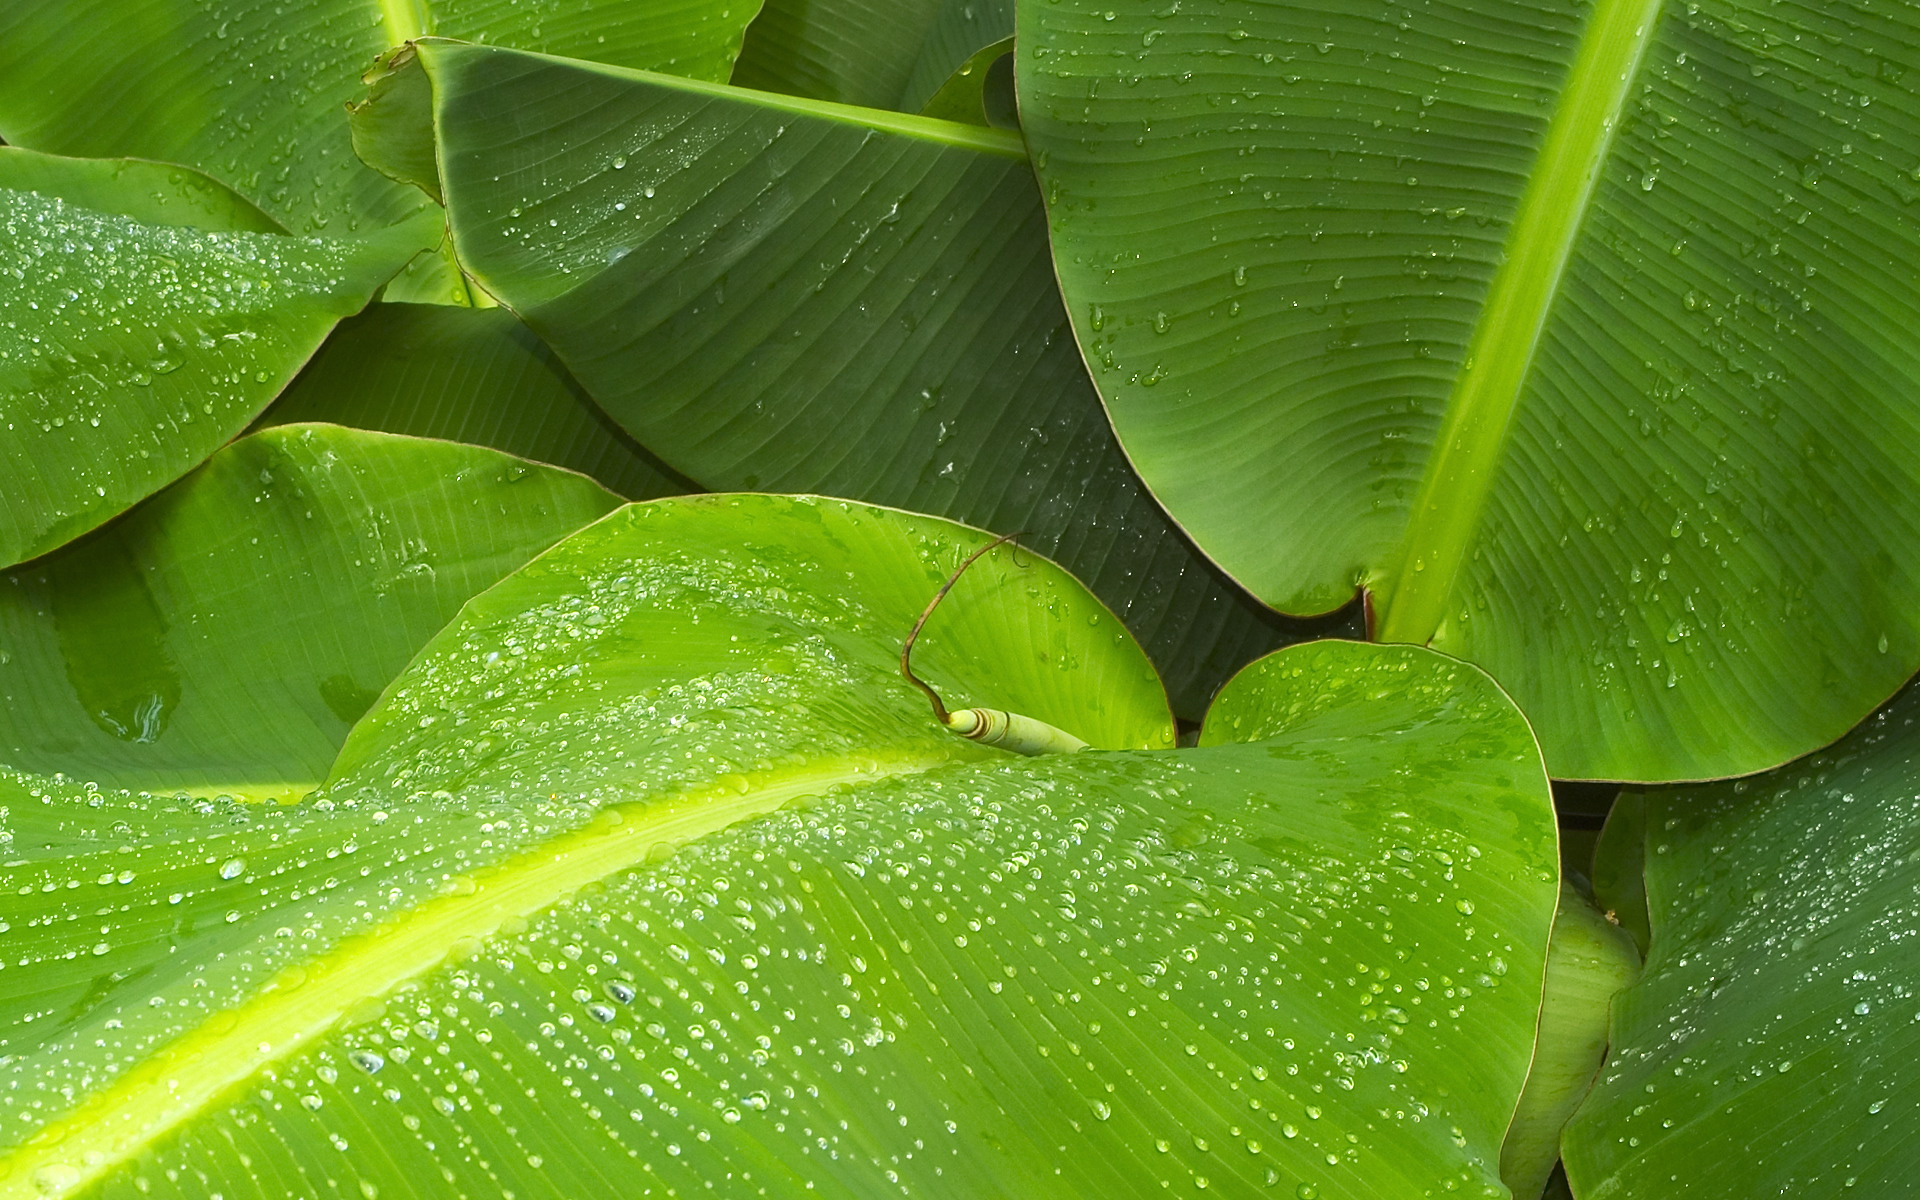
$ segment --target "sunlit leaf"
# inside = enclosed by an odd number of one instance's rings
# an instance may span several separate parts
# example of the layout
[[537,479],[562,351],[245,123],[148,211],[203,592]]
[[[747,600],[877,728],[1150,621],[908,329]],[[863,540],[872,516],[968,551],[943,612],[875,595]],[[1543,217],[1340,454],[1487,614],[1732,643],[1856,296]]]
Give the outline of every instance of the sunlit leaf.
[[[1229,685],[1211,746],[1022,757],[955,738],[897,673],[903,630],[980,533],[941,521],[839,502],[775,497],[697,497],[631,506],[588,528],[469,603],[357,727],[319,799],[267,808],[72,794],[16,779],[7,798],[9,929],[2,931],[0,1187],[63,1196],[515,1195],[524,1198],[640,1193],[1118,1197],[1210,1186],[1219,1195],[1498,1195],[1499,1140],[1526,1071],[1556,877],[1551,809],[1536,747],[1513,707],[1480,672],[1416,648],[1324,643],[1283,651]],[[1172,731],[1146,658],[1113,618],[1051,563],[1007,546],[976,564],[936,613],[914,661],[953,702],[1004,705],[1075,731],[1098,746],[1165,747]]]

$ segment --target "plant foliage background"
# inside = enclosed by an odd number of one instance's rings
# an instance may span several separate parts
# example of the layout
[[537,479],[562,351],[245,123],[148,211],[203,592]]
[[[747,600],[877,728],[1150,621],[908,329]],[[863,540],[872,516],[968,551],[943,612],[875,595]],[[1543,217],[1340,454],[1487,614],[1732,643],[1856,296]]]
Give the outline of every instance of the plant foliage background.
[[[1920,666],[1920,224],[1920,17],[1879,1],[1474,0],[1370,6],[1319,0],[538,0],[14,1],[0,9],[0,1132],[0,1196],[765,1195],[1902,1196],[1917,1166],[1920,1095],[1904,1082],[1915,1023],[1912,673]],[[913,662],[950,704],[1020,713],[1091,745],[1031,758],[943,730],[899,671],[907,629],[966,556],[1006,533],[932,615]]]

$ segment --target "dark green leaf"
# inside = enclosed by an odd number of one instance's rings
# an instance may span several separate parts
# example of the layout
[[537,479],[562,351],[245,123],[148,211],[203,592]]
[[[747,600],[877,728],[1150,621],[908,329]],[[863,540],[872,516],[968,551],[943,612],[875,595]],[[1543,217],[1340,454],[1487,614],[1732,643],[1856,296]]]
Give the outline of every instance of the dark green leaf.
[[421,304],[377,304],[341,324],[308,365],[260,420],[268,425],[315,421],[482,445],[589,475],[623,497],[650,498],[700,490],[657,463],[591,401],[550,351],[508,311]]
[[1014,26],[1013,0],[769,0],[748,30],[732,80],[736,85],[855,105],[908,112],[921,112],[953,74],[985,47],[1012,36]]

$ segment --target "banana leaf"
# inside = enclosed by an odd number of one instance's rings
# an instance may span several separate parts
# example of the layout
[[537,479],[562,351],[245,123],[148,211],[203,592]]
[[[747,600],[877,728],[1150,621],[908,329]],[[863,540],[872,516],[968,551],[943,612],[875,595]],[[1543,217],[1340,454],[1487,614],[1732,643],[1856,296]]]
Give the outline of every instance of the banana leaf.
[[1915,1001],[1915,930],[1920,928],[1912,871],[1920,858],[1920,693],[1910,688],[1833,748],[1761,779],[1636,795],[1645,810],[1608,829],[1609,859],[1644,861],[1644,903],[1651,934],[1644,980],[1614,1003],[1611,1061],[1563,1140],[1567,1173],[1579,1200],[1648,1196],[1701,1198],[1898,1196],[1909,1192],[1920,1164],[1920,1092],[1913,1086],[1911,1064],[1920,1047],[1920,1002]]
[[1003,131],[717,86],[492,48],[429,40],[394,57],[357,117],[362,152],[387,168],[444,192],[461,266],[544,340],[611,416],[674,469],[709,489],[819,492],[928,511],[1026,537],[1088,582],[1148,644],[1185,716],[1199,717],[1211,692],[1239,665],[1307,629],[1279,622],[1220,578],[1146,493],[1119,450],[1073,345],[1054,290],[1039,202],[1017,136]]
[[350,728],[407,661],[468,599],[556,541],[616,506],[619,500],[584,478],[479,448],[314,425],[293,425],[251,435],[217,452],[205,465],[112,525],[30,564],[0,574],[0,763],[38,774],[63,774],[100,786],[291,799],[319,785]]
[[745,0],[577,0],[564,6],[496,0],[309,0],[292,9],[226,0],[12,0],[0,9],[0,138],[13,145],[73,155],[143,157],[195,166],[235,189],[294,232],[333,234],[396,222],[426,206],[421,197],[368,169],[352,153],[343,107],[361,93],[361,76],[388,48],[429,33],[502,43],[716,80],[726,78],[756,4]]
[[598,408],[552,352],[508,311],[433,304],[376,304],[342,324],[258,423],[263,426],[315,421],[485,446],[586,474],[622,497],[647,499],[701,490],[660,464]]
[[923,112],[942,87],[976,54],[1014,33],[1014,3],[1003,0],[768,0],[748,28],[731,80],[738,86],[866,107]]
[[0,152],[0,384],[0,565],[35,557],[93,528],[185,473],[246,427],[299,369],[339,319],[356,311],[413,256],[440,240],[439,221],[424,217],[362,237],[295,237],[275,232],[257,209],[204,175],[159,164],[66,159],[9,147]]
[[1284,612],[1317,613],[1367,591],[1381,638],[1427,644],[1489,669],[1535,722],[1554,777],[1684,781],[1777,766],[1843,734],[1920,666],[1920,430],[1911,401],[1920,380],[1920,222],[1920,97],[1920,9],[1852,0],[1824,3],[1478,0],[1428,11],[1306,0],[1223,0],[1187,8],[1060,0],[1021,8],[1017,55],[1023,126],[1043,183],[1061,284],[1077,335],[1128,455],[1175,518],[1236,580]]
[[1076,733],[1095,749],[1029,758],[954,736],[898,673],[905,629],[956,564],[988,538],[951,522],[809,497],[716,496],[635,504],[591,525],[468,603],[355,727],[319,796],[291,807],[174,800],[7,777],[7,923],[0,927],[0,1195],[175,1197],[689,1194],[1148,1196],[1205,1186],[1222,1195],[1498,1194],[1498,1144],[1527,1070],[1558,871],[1546,777],[1523,719],[1481,672],[1417,648],[1318,642],[1264,660],[1225,689],[1200,748],[1173,752],[1167,706],[1140,648],[1079,584],[1037,555],[1002,546],[963,575],[916,645],[913,665],[954,704],[1001,705]]

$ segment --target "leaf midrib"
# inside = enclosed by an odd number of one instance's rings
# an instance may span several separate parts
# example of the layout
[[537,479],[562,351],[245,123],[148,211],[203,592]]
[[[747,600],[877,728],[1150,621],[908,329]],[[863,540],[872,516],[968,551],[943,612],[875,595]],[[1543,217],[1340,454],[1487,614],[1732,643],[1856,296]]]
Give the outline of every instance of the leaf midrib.
[[538,915],[589,884],[642,864],[659,850],[682,844],[838,784],[919,773],[966,758],[967,754],[923,754],[836,761],[753,777],[747,790],[715,784],[660,806],[643,802],[604,809],[591,824],[456,880],[451,887],[366,933],[352,935],[318,957],[282,971],[242,1004],[210,1014],[200,1026],[175,1038],[102,1090],[0,1157],[0,1200],[44,1200],[69,1194],[106,1175],[190,1120],[268,1066],[307,1051],[336,1028],[405,984],[477,951],[485,939]]
[[1510,424],[1622,113],[1654,30],[1664,0],[1597,0],[1532,170],[1446,407],[1393,569],[1383,580],[1377,601],[1380,640],[1427,644],[1440,629],[1493,487]]

